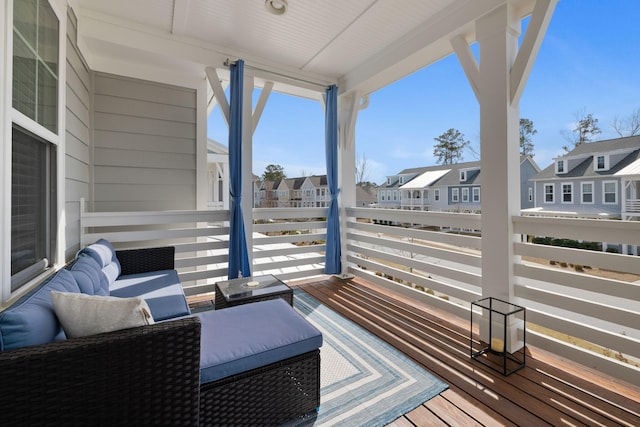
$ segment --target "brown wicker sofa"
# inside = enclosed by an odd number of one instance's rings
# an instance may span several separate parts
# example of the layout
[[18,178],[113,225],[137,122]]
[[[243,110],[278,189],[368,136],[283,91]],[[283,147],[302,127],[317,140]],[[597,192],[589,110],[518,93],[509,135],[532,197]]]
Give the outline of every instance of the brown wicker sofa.
[[[234,329],[233,308],[164,320],[154,324],[77,338],[59,339],[43,343],[31,343],[21,348],[5,349],[0,355],[0,425],[176,425],[185,426],[208,425],[276,425],[295,418],[307,419],[314,416],[320,403],[320,358],[318,349],[282,358],[270,363],[209,381],[202,381],[204,360],[227,345],[212,338],[219,329],[234,336]],[[133,274],[136,268],[152,273],[156,269],[173,268],[173,251],[166,248],[157,253],[164,254],[155,259],[151,250],[117,251],[123,271]],[[246,319],[244,329],[254,329],[266,321],[247,314],[255,309],[247,306],[234,308],[239,310],[235,315]],[[270,312],[293,310],[284,302],[268,301]],[[41,291],[40,302],[46,312],[51,305],[50,298]],[[244,349],[232,348],[226,352],[233,354]],[[36,289],[46,288],[49,278]],[[275,353],[287,355],[275,345]],[[74,266],[72,261],[65,270]],[[5,339],[3,330],[0,339]]]

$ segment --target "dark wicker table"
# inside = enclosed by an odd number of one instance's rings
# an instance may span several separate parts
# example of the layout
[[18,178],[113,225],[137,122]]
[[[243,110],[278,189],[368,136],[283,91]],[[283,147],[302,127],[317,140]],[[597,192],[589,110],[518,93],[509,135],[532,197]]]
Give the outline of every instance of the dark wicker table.
[[242,278],[219,282],[215,283],[215,309],[220,309],[243,304],[278,298],[282,298],[293,306],[293,290],[280,280],[272,275],[259,276]]

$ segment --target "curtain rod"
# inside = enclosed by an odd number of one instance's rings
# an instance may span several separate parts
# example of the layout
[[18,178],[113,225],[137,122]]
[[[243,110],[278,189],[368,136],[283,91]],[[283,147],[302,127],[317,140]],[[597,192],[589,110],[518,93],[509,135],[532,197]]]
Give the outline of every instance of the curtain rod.
[[[296,77],[290,76],[280,73],[249,65],[245,64],[245,68],[269,74],[283,78],[289,80],[297,81],[303,83],[324,89],[325,90],[331,86],[331,84],[323,84],[311,81]],[[232,62],[227,58],[223,64],[224,66],[229,67]]]

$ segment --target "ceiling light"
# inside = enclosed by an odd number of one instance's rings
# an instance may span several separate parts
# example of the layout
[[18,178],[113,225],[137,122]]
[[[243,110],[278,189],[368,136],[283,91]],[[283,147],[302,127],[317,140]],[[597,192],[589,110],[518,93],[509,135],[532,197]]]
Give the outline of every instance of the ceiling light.
[[285,13],[288,7],[287,1],[285,0],[265,0],[265,6],[268,11],[273,14],[277,15],[281,15]]

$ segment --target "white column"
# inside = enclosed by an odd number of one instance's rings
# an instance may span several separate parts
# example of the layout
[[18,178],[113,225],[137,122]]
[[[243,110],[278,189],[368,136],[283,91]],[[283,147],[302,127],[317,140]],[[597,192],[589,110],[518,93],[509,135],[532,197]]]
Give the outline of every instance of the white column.
[[[360,108],[360,97],[354,93],[346,95],[338,96],[338,166],[339,210],[341,242],[341,254],[342,274],[345,278],[348,274],[347,251],[347,222],[356,218],[347,218],[346,213],[346,208],[356,207],[355,170],[356,165],[355,144],[355,125],[358,112]],[[368,100],[364,105],[367,105]]]
[[242,162],[241,166],[242,174],[242,212],[243,212],[249,263],[253,272],[253,242],[252,238],[253,224],[253,207],[252,198],[253,188],[252,181],[253,177],[252,168],[252,138],[253,130],[252,95],[254,87],[254,77],[245,73],[243,89],[243,107],[242,118],[243,116],[241,155]]
[[483,175],[482,226],[482,270],[483,278],[482,295],[495,297],[511,302],[513,295],[513,266],[517,259],[513,249],[515,238],[511,216],[519,214],[520,188],[519,163],[519,106],[517,101],[511,102],[510,70],[516,58],[520,31],[520,21],[514,17],[510,6],[505,4],[477,22],[477,37],[480,47],[480,62],[478,70],[478,96],[480,107],[481,170]]

